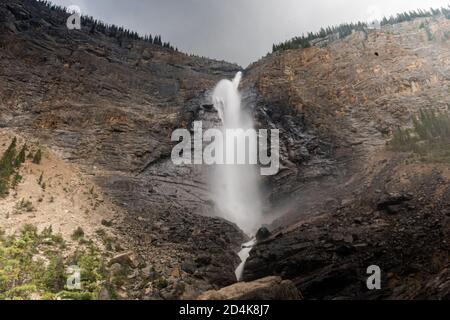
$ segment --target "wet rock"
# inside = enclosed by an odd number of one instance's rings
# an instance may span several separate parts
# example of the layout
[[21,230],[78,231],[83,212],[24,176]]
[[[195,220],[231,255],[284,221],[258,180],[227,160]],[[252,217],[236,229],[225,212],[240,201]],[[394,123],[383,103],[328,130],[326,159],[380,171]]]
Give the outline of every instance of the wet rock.
[[205,104],[201,106],[203,107],[202,108],[206,110],[207,111],[212,111],[214,109],[214,105],[212,104]]
[[198,297],[198,300],[299,300],[303,298],[292,282],[287,280],[283,281],[280,277],[268,277],[250,282],[243,282],[232,285],[216,291],[209,291]]
[[399,204],[400,205],[387,205],[385,208],[385,210],[387,213],[392,215],[401,213],[405,211],[405,207],[403,205]]
[[261,241],[266,239],[270,237],[271,233],[266,227],[263,227],[259,229],[256,234],[256,239],[257,241]]

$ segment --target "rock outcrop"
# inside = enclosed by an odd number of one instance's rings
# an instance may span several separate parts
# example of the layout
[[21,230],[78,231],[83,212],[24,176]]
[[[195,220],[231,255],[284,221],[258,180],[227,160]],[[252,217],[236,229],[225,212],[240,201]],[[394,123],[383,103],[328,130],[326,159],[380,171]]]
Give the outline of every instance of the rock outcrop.
[[288,280],[283,280],[279,277],[269,277],[249,282],[241,282],[221,289],[217,291],[209,291],[201,295],[198,299],[201,300],[298,300],[302,299],[301,295],[293,283]]

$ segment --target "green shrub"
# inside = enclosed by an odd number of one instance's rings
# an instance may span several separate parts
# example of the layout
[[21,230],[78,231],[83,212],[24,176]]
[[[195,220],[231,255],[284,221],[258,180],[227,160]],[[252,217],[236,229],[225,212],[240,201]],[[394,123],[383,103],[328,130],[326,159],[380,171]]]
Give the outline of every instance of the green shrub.
[[113,222],[110,220],[102,219],[101,222],[102,225],[106,227],[111,227],[113,226]]
[[41,172],[40,177],[39,175],[38,182],[37,180],[39,186],[45,191],[46,187],[46,183],[43,180],[43,172]]
[[53,293],[57,293],[63,290],[67,280],[65,272],[64,262],[62,256],[55,255],[50,258],[50,261],[45,271],[42,276],[42,282],[44,287],[49,291]]
[[15,173],[15,174],[12,181],[11,186],[14,188],[21,182],[23,178],[19,173]]
[[12,142],[4,153],[0,160],[0,197],[3,197],[7,195],[9,190],[10,184],[10,179],[11,175],[15,172],[15,168],[14,163],[15,165],[16,149],[17,139],[13,138]]
[[71,238],[74,240],[79,240],[84,237],[84,230],[80,227],[76,228],[72,234]]
[[20,151],[15,160],[15,165],[17,168],[20,167],[21,164],[25,163],[26,159],[26,152],[27,148],[26,144],[24,144]]
[[155,283],[156,288],[158,288],[160,290],[166,288],[168,286],[168,282],[164,277],[160,277]]
[[31,224],[25,224],[21,229],[21,235],[24,236],[28,236],[32,238],[32,239],[36,239],[38,236],[38,232],[37,227]]
[[18,204],[17,202],[15,209],[16,207],[16,212],[19,213],[26,212],[30,212],[34,211],[34,208],[32,202],[28,200],[22,199]]
[[71,259],[71,265],[76,265],[80,267],[81,273],[81,278],[82,290],[87,291],[94,292],[105,278],[106,270],[100,254],[96,248],[91,245],[87,250],[79,251],[75,252]]
[[42,159],[42,153],[41,149],[38,149],[36,153],[34,154],[32,162],[35,164],[40,164]]
[[16,150],[17,146],[17,139],[14,137],[11,143],[0,159],[0,198],[7,196],[11,187],[15,188],[21,181],[22,177],[18,171],[20,167],[25,161],[26,145],[23,146],[18,155]]
[[30,299],[30,296],[34,293],[38,292],[38,289],[36,285],[32,284],[24,284],[22,285],[16,286],[7,292],[8,296],[15,300],[23,300]]

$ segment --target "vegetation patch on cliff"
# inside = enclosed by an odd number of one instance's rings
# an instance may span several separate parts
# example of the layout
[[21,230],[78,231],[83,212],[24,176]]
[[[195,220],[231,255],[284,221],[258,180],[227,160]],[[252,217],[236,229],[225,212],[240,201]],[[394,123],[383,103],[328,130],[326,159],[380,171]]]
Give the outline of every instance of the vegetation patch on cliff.
[[432,109],[422,109],[417,116],[412,117],[413,128],[404,128],[398,127],[395,131],[393,137],[388,143],[388,148],[395,151],[408,152],[412,152],[420,157],[420,161],[430,162],[450,163],[450,110]]
[[0,198],[1,198],[8,194],[10,187],[13,187],[19,183],[21,179],[21,177],[18,172],[20,165],[25,162],[26,145],[24,145],[18,154],[16,150],[17,146],[17,140],[18,139],[14,138],[9,146],[0,159]]
[[[45,229],[39,233],[36,227],[26,224],[18,234],[7,236],[0,231],[0,300],[44,299],[48,300],[61,299],[94,299],[101,289],[106,276],[104,263],[98,249],[91,243],[76,248],[68,255],[66,244],[61,235],[54,234],[51,227]],[[67,286],[67,279],[71,274],[67,272],[67,267],[75,265],[80,268],[81,290],[70,290]]]

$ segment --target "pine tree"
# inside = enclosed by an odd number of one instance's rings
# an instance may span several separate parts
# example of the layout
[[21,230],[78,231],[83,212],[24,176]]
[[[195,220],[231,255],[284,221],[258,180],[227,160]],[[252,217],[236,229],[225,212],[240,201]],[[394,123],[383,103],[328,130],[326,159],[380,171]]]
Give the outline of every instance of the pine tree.
[[41,162],[42,157],[42,153],[41,149],[38,149],[38,150],[35,154],[32,161],[35,164],[40,164]]
[[15,168],[14,166],[14,162],[16,154],[16,149],[17,139],[14,137],[11,143],[8,148],[5,152],[0,160],[0,197],[4,196],[8,193],[10,176],[14,173]]
[[20,165],[24,163],[26,159],[26,148],[27,150],[26,144],[24,144],[20,151],[15,160],[15,167],[20,167]]

